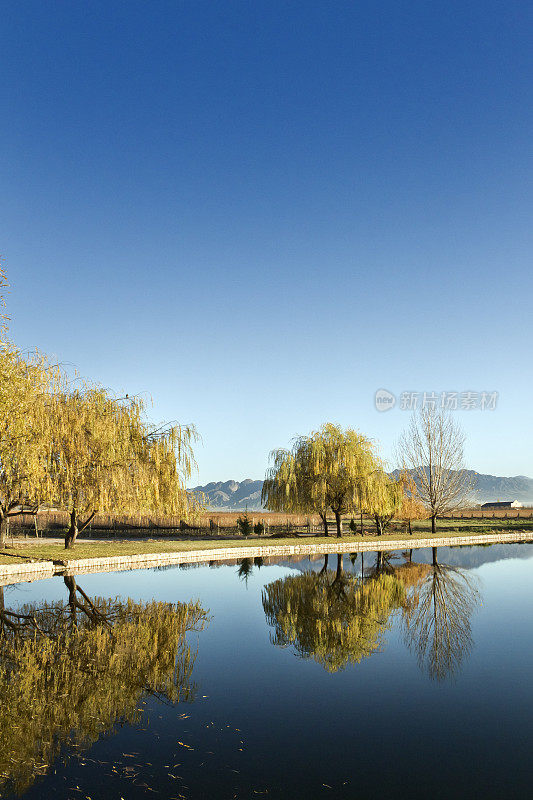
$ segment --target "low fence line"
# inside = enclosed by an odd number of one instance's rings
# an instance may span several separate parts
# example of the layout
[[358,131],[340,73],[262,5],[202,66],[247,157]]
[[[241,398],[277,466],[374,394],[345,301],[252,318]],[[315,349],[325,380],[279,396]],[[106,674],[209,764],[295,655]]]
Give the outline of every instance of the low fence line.
[[[235,530],[237,526],[237,518],[244,515],[246,511],[219,511],[212,509],[204,512],[196,519],[188,524],[183,521],[180,516],[160,516],[108,514],[97,513],[87,530],[97,534],[114,534],[127,529],[131,535],[167,535],[173,533],[192,531],[222,531]],[[294,530],[305,530],[310,533],[322,531],[322,524],[318,515],[293,514],[255,509],[247,512],[251,524],[262,523],[268,531]],[[69,526],[69,513],[65,511],[43,509],[36,515],[28,512],[14,518],[10,525],[11,531],[28,535],[35,535],[53,532],[63,532]],[[461,520],[483,521],[488,520],[533,520],[533,507],[523,507],[518,509],[490,510],[473,509],[444,516],[442,520],[452,521]],[[352,515],[343,515],[344,525],[353,517],[358,525],[360,521],[359,512]],[[374,526],[373,520],[365,515],[363,525]],[[328,523],[332,531],[336,525],[333,517],[328,517]],[[402,520],[395,520],[394,525],[403,525]]]

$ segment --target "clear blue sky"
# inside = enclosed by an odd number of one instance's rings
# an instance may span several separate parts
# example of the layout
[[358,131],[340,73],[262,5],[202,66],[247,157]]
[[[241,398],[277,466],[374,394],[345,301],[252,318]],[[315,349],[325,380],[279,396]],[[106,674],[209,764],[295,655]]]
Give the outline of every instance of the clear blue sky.
[[380,442],[386,456],[410,415],[398,409],[378,414],[373,405],[374,391],[499,391],[497,410],[456,412],[468,435],[467,462],[480,472],[532,475],[533,145],[533,4],[510,0],[315,2],[181,0],[144,2],[13,1],[0,3],[1,124],[0,129],[0,250],[6,258],[10,284],[11,335],[21,347],[38,346],[116,391],[147,392],[153,397],[152,417],[195,423],[203,438],[196,481],[263,476],[269,450],[330,420],[358,428]]

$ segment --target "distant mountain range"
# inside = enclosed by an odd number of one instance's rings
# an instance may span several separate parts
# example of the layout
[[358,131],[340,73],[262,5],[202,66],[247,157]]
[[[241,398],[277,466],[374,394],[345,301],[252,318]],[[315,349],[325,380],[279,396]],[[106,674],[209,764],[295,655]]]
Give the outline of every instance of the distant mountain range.
[[[474,503],[482,503],[494,501],[499,501],[516,500],[525,504],[533,504],[533,479],[524,476],[502,477],[486,474],[482,474],[472,470],[466,470],[472,484],[473,496]],[[392,474],[397,475],[399,471],[395,470]]]
[[[261,509],[261,493],[263,481],[246,479],[241,482],[231,480],[223,482],[211,482],[204,486],[197,486],[190,490],[196,493],[203,493],[205,503],[209,509],[232,511],[244,510],[255,511]],[[469,471],[474,489],[475,501],[482,503],[492,501],[516,500],[526,504],[533,504],[533,479],[525,476],[501,477]]]
[[211,482],[204,486],[196,486],[191,491],[204,494],[204,501],[209,509],[214,509],[231,511],[240,510],[261,510],[261,495],[263,480],[256,480],[246,479],[241,482],[230,480],[223,482]]

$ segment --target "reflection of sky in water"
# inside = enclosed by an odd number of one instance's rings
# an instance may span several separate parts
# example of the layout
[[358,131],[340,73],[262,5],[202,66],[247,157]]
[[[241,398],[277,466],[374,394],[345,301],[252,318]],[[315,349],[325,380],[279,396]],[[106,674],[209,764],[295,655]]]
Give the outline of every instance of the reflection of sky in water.
[[[246,582],[238,577],[236,565],[213,568],[146,570],[78,576],[78,583],[90,596],[130,596],[134,599],[176,601],[199,598],[213,617],[207,630],[190,638],[199,651],[193,678],[200,688],[198,701],[170,708],[150,701],[151,721],[146,730],[126,727],[96,744],[86,756],[95,760],[82,768],[74,758],[28,792],[27,797],[101,797],[147,797],[145,784],[165,797],[257,797],[268,788],[270,797],[380,797],[471,797],[480,792],[486,797],[521,797],[529,794],[533,698],[528,682],[533,653],[531,614],[533,595],[533,545],[502,546],[493,548],[438,549],[439,562],[465,566],[476,580],[482,598],[471,617],[473,648],[452,680],[433,681],[419,668],[415,654],[406,647],[398,613],[394,613],[392,629],[386,632],[381,650],[342,671],[330,674],[314,661],[295,657],[292,647],[273,647],[261,602],[262,586],[307,568],[320,569],[323,560],[254,567]],[[7,607],[34,600],[66,599],[62,579],[54,579],[5,589]],[[120,772],[130,751],[144,767],[134,783]],[[431,562],[431,551],[413,551],[413,561]],[[347,555],[343,560],[345,570],[361,570],[360,553],[352,567]],[[365,569],[375,564],[375,554],[365,554]],[[116,762],[121,777],[111,774],[110,762]],[[336,555],[329,556],[330,569],[336,569]],[[69,794],[69,787],[79,785],[80,791]],[[178,740],[195,749],[187,751]]]

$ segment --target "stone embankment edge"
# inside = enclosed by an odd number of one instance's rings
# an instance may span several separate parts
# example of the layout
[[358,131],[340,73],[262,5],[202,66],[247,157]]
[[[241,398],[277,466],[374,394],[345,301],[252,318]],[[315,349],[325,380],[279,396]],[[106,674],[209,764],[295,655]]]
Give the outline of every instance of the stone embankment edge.
[[57,565],[52,561],[35,561],[33,562],[19,562],[12,564],[0,564],[0,580],[4,586],[7,583],[6,578],[15,579],[20,577],[20,580],[30,580],[41,579],[51,577],[57,572]]
[[489,534],[472,537],[438,537],[408,540],[392,540],[385,542],[368,541],[360,542],[353,541],[348,542],[337,539],[318,544],[272,545],[234,547],[165,553],[150,553],[127,556],[115,556],[107,558],[78,559],[65,561],[64,574],[73,574],[111,570],[116,571],[128,569],[176,564],[186,564],[260,557],[303,555],[324,555],[328,553],[382,551],[413,549],[438,546],[487,544],[508,542],[533,541],[533,531],[508,534]]
[[449,546],[471,545],[533,541],[533,531],[470,536],[431,537],[384,541],[347,541],[335,539],[320,544],[268,545],[206,549],[161,553],[145,553],[130,555],[65,560],[60,563],[50,561],[10,564],[0,564],[0,582],[7,583],[6,579],[26,581],[40,579],[62,574],[71,575],[94,572],[119,571],[176,564],[186,564],[260,557],[304,555],[324,555],[330,553],[351,552],[369,552],[399,550]]

